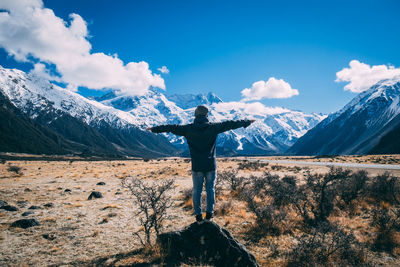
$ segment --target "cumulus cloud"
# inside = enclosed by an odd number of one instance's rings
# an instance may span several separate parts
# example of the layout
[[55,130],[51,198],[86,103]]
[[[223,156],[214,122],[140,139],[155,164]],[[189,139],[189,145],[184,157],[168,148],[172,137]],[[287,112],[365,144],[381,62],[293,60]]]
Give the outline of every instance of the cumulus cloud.
[[[130,62],[126,64],[115,55],[107,55],[103,53],[91,53],[92,46],[88,40],[88,33],[87,24],[79,14],[70,14],[69,21],[65,21],[55,15],[52,10],[44,7],[42,0],[1,0],[0,5],[0,45],[4,49],[18,61],[31,62],[35,64],[32,72],[53,80],[57,80],[68,84],[68,88],[75,89],[80,86],[92,89],[114,89],[129,94],[144,94],[150,86],[165,89],[164,81],[160,75],[153,74],[147,62]],[[54,65],[59,77],[50,74],[48,65]]]
[[360,62],[357,60],[352,60],[349,64],[350,68],[345,68],[338,72],[336,74],[337,79],[334,81],[339,82],[349,82],[344,88],[344,90],[348,90],[355,93],[358,93],[366,90],[381,80],[394,78],[396,76],[400,75],[400,68],[396,68],[392,66],[382,65],[376,65],[371,67],[370,65]]
[[251,88],[246,88],[240,92],[243,97],[243,101],[258,100],[265,98],[289,98],[299,94],[298,90],[292,88],[289,83],[286,82],[282,79],[277,79],[273,77],[270,77],[267,82],[261,80],[253,83]]
[[169,74],[170,71],[169,70],[166,66],[161,66],[163,67],[156,69],[159,71],[164,74]]

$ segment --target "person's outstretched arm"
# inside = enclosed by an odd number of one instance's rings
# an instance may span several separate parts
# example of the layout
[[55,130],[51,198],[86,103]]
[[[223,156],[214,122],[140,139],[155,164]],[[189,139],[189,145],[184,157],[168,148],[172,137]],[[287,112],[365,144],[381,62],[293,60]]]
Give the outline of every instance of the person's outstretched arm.
[[162,125],[149,128],[146,129],[149,130],[153,132],[154,133],[170,132],[176,135],[183,136],[185,135],[186,131],[186,125],[177,125],[173,124],[175,125]]
[[227,121],[214,124],[216,128],[218,134],[229,130],[236,129],[242,127],[247,127],[256,120],[239,120],[233,121]]

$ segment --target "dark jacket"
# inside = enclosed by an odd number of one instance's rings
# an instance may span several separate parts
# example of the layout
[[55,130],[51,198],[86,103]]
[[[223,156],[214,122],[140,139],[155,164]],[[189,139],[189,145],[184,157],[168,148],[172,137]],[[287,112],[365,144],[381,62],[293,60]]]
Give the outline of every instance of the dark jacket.
[[197,116],[192,124],[184,125],[162,125],[151,128],[151,131],[155,133],[168,132],[185,137],[189,146],[190,153],[192,160],[192,171],[205,172],[216,170],[216,139],[218,134],[229,130],[248,126],[251,124],[250,120],[227,121],[218,123],[212,123],[208,121],[207,117],[203,116]]

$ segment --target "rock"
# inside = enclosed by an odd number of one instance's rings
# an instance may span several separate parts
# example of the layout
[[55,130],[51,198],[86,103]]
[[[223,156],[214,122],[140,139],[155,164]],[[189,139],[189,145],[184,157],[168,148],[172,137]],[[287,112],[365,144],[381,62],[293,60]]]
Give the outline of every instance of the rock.
[[4,206],[9,204],[5,201],[1,200],[0,200],[0,206]]
[[22,216],[27,216],[35,213],[31,211],[27,211],[27,212],[22,213]]
[[166,260],[169,264],[174,265],[181,263],[191,264],[195,263],[216,266],[258,266],[255,258],[251,253],[247,251],[245,247],[232,237],[232,236],[226,229],[222,228],[215,223],[210,221],[204,221],[200,223],[195,222],[183,230],[160,234],[157,238],[157,242],[160,244],[162,252]]
[[56,237],[52,234],[43,234],[42,237],[48,240],[54,240],[55,238]]
[[99,186],[105,185],[105,182],[100,182],[95,185],[101,185]]
[[103,224],[108,223],[108,218],[104,218],[100,223],[99,221],[99,224]]
[[38,206],[33,205],[28,208],[28,209],[32,210],[36,209],[40,209],[40,207]]
[[17,227],[26,229],[27,228],[35,226],[39,226],[41,224],[35,219],[21,219],[16,221],[11,224],[11,227]]
[[103,196],[101,192],[96,191],[92,191],[88,198],[88,200],[91,200],[93,198],[103,198]]
[[18,208],[14,206],[8,205],[4,205],[0,207],[0,209],[3,209],[7,211],[18,211]]
[[24,191],[26,192],[30,192],[33,191],[29,188],[25,188]]
[[28,203],[28,201],[17,201],[17,205],[22,208],[26,207]]
[[118,191],[114,193],[116,194],[114,195],[119,195],[123,193],[119,191]]
[[52,203],[47,203],[42,206],[47,207],[49,208],[54,206],[54,204]]
[[66,193],[71,192],[71,189],[65,189],[64,192]]
[[107,215],[109,218],[114,217],[115,217],[119,214],[115,213],[112,212]]

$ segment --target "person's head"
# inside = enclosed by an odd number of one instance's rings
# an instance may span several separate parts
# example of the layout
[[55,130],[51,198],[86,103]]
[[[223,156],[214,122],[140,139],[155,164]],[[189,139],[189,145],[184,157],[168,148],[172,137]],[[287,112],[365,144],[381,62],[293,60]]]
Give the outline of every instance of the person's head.
[[207,107],[203,106],[204,105],[200,105],[196,107],[195,112],[195,117],[201,116],[205,116],[206,118],[208,115],[208,111]]

